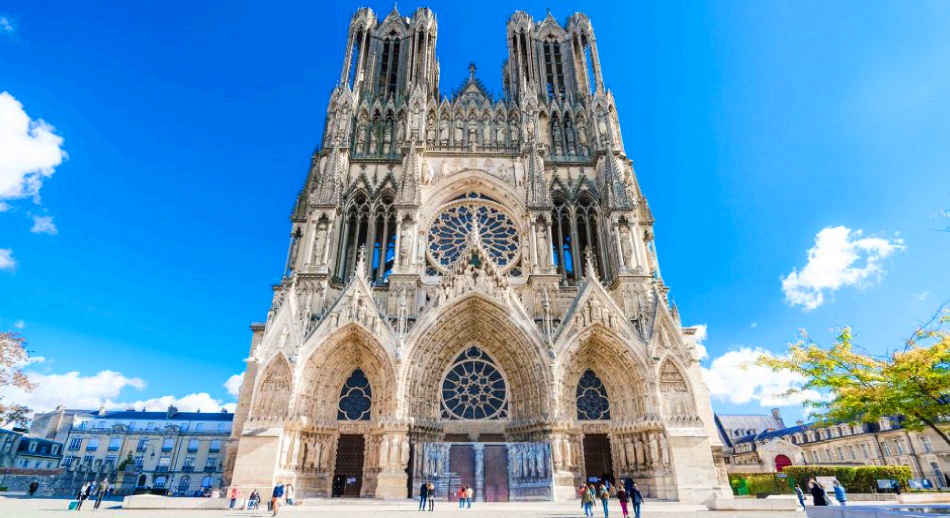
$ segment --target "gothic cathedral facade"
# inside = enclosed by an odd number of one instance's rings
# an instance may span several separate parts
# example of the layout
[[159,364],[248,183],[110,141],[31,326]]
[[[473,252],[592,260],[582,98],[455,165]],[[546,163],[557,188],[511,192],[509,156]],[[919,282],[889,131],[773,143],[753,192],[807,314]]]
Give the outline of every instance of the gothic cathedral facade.
[[589,479],[632,477],[648,496],[693,503],[731,494],[691,328],[683,328],[659,272],[651,213],[625,152],[613,96],[604,86],[593,29],[587,16],[577,12],[562,26],[550,14],[540,22],[518,11],[507,22],[508,57],[503,66],[503,95],[494,97],[470,69],[470,76],[451,96],[440,93],[436,17],[425,7],[405,18],[394,10],[381,21],[366,7],[353,15],[341,75],[329,102],[323,139],[293,210],[288,260],[265,323],[255,325],[226,465],[226,481],[245,488],[293,482],[298,496],[357,496],[400,499],[417,494],[419,484],[433,482],[438,496],[452,495],[461,484],[474,487],[476,501],[575,499],[575,486]]

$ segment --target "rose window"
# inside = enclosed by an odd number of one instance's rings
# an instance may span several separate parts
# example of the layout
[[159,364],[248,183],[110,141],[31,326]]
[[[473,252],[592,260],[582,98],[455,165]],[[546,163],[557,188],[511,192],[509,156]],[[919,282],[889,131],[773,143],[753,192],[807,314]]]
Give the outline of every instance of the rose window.
[[609,402],[606,388],[598,376],[591,370],[586,370],[580,379],[576,391],[576,399],[578,420],[610,420],[610,415]]
[[469,237],[476,221],[482,246],[496,264],[504,273],[516,265],[520,250],[517,227],[512,219],[499,203],[483,198],[464,198],[448,204],[436,216],[429,230],[427,247],[429,259],[436,269],[446,274],[460,258],[466,248]]
[[453,420],[468,420],[501,419],[507,418],[508,408],[506,382],[490,357],[474,345],[459,355],[442,381],[442,418]]

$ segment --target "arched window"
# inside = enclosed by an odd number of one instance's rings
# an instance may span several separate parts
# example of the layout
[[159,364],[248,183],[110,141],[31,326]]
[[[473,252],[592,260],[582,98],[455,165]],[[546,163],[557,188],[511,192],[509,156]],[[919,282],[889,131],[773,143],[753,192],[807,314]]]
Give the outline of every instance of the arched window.
[[384,283],[394,267],[396,234],[397,233],[396,212],[393,206],[393,194],[388,191],[381,194],[372,204],[364,191],[353,195],[350,202],[347,206],[343,229],[341,235],[346,237],[340,241],[337,272],[340,279],[345,280],[352,274],[357,260],[360,248],[366,246],[367,252],[368,274],[374,283]]
[[563,195],[556,193],[553,198],[552,225],[552,251],[557,269],[566,284],[573,284],[587,276],[585,253],[589,250],[593,254],[592,260],[598,274],[603,278],[604,268],[599,240],[597,202],[587,194],[581,196],[575,203],[568,202]]
[[563,99],[564,95],[564,81],[562,60],[560,44],[552,35],[542,43],[544,58],[544,68],[546,80],[546,85],[548,97],[552,99],[556,98]]
[[452,420],[470,420],[503,419],[508,418],[508,406],[506,382],[491,358],[475,345],[460,353],[442,380],[442,418]]
[[353,89],[362,52],[364,36],[364,32],[362,27],[357,33],[353,42],[353,46],[351,50],[348,79],[347,80],[349,88]]
[[588,369],[582,375],[577,385],[576,394],[577,418],[580,420],[610,420],[610,414],[609,401],[606,388],[598,376],[592,370]]
[[379,88],[379,92],[384,95],[395,95],[397,86],[398,73],[400,53],[400,41],[395,34],[392,34],[383,41],[383,48],[380,63]]
[[184,475],[179,481],[177,490],[182,493],[187,491],[190,486],[190,478],[188,475]]
[[201,482],[201,488],[203,489],[207,489],[211,487],[212,485],[212,476],[209,475],[204,477],[203,478]]
[[338,403],[338,412],[337,419],[350,421],[369,420],[372,400],[372,393],[371,386],[364,372],[360,369],[356,369],[346,381],[341,389],[340,396]]

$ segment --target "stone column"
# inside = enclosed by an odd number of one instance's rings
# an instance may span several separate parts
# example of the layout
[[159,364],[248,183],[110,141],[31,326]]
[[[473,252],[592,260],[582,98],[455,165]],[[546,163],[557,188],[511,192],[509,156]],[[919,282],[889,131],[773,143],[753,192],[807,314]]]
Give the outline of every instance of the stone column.
[[475,500],[479,502],[484,502],[484,444],[477,443],[473,445],[475,457]]

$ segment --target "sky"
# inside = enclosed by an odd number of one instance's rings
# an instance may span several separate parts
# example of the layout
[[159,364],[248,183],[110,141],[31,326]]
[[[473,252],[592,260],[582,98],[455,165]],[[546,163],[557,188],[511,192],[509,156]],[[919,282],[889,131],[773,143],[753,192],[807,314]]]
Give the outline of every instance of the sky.
[[[291,1],[125,3],[9,0],[0,4],[0,326],[26,336],[34,361],[24,368],[39,385],[32,394],[6,393],[40,411],[62,404],[72,407],[219,409],[232,406],[250,344],[250,323],[263,320],[286,256],[290,212],[322,130],[326,104],[342,67],[348,20],[357,7],[368,5],[383,18],[393,5]],[[659,264],[685,324],[705,326],[703,370],[718,413],[764,413],[776,405],[790,421],[803,415],[799,402],[775,396],[800,380],[740,366],[762,352],[781,354],[802,328],[827,345],[841,326],[853,326],[858,344],[877,354],[896,348],[950,296],[950,211],[950,3],[885,1],[545,2],[400,2],[404,16],[425,4],[437,13],[442,92],[448,94],[467,78],[470,61],[488,88],[500,93],[506,19],[518,8],[542,20],[548,7],[559,21],[582,9],[592,20],[605,81],[616,100],[626,149],[654,215]]]

